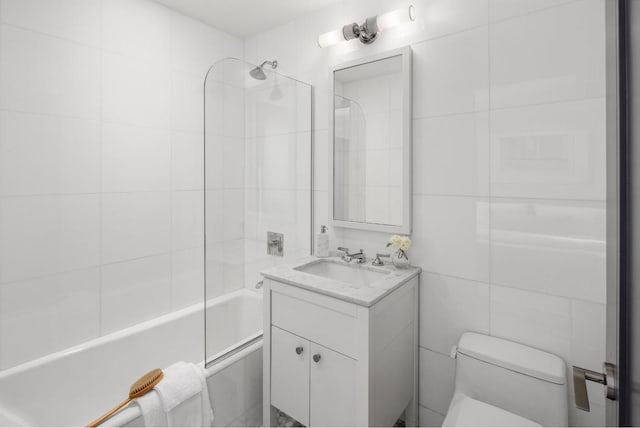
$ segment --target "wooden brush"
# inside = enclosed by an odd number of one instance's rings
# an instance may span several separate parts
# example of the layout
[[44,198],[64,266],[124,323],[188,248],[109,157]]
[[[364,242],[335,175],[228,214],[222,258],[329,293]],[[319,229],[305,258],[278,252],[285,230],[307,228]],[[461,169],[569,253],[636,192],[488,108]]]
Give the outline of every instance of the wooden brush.
[[163,378],[163,373],[161,369],[157,368],[147,373],[137,380],[130,388],[129,394],[128,398],[123,401],[106,413],[88,424],[86,427],[95,427],[101,424],[118,411],[134,399],[146,394],[154,388]]

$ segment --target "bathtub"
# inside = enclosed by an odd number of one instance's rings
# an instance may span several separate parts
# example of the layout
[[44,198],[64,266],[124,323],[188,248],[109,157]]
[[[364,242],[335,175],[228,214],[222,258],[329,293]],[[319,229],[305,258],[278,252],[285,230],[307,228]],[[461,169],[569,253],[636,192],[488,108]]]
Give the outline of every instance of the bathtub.
[[[262,295],[249,289],[238,291],[207,301],[206,346],[203,342],[203,312],[201,303],[183,309],[76,346],[0,372],[0,425],[59,426],[83,426],[126,397],[130,386],[138,377],[155,367],[164,368],[179,360],[203,364],[205,345],[209,364],[206,370],[210,397],[215,416],[214,426],[242,425],[257,426],[261,424],[262,378]],[[130,406],[105,423],[112,426],[142,426],[138,406]]]

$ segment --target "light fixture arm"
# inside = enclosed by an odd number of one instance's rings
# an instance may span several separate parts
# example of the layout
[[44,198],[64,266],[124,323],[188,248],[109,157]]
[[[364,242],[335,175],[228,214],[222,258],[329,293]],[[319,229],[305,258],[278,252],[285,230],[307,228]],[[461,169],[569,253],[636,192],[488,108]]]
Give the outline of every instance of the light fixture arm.
[[405,22],[410,22],[415,20],[415,10],[413,5],[409,5],[409,7],[396,10],[380,15],[369,17],[360,25],[356,22],[349,24],[343,26],[341,30],[339,29],[319,35],[318,40],[318,46],[323,47],[330,46],[344,40],[348,41],[356,38],[365,44],[369,44],[376,40],[378,33],[394,27]]
[[342,32],[344,39],[348,41],[357,38],[364,44],[370,44],[375,40],[379,31],[377,23],[377,15],[366,19],[364,23],[360,25],[354,22],[354,23],[343,26]]

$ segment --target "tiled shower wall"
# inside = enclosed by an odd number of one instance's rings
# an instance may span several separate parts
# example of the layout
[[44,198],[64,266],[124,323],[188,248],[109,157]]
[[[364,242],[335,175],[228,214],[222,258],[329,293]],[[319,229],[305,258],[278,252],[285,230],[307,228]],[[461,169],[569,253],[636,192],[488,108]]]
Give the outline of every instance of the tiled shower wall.
[[[253,37],[245,42],[246,59],[253,62],[266,58],[278,58],[282,72],[314,84],[315,230],[328,221],[328,100],[329,65],[410,44],[413,50],[413,247],[409,254],[413,262],[424,269],[421,292],[420,384],[421,424],[440,425],[453,392],[455,361],[448,356],[463,331],[478,331],[514,340],[559,354],[569,364],[598,369],[604,360],[605,324],[605,61],[604,0],[414,0],[418,17],[414,24],[384,33],[373,45],[365,46],[353,41],[322,50],[316,43],[317,35],[409,3],[405,1],[346,0],[324,10]],[[333,229],[331,247],[363,248],[370,254],[383,251],[388,235]],[[597,387],[590,391],[591,414],[570,407],[570,422],[574,425],[604,425],[602,391]]]
[[244,42],[147,0],[0,0],[0,369],[59,350],[202,300],[202,231],[203,219],[202,86],[208,66],[224,56],[242,57]]

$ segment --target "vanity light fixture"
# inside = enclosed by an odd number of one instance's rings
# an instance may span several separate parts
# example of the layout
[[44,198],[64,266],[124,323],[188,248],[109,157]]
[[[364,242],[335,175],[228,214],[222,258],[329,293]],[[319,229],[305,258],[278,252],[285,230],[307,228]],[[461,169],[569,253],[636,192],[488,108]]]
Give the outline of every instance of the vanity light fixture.
[[323,48],[331,46],[342,41],[346,41],[357,38],[364,44],[369,44],[376,40],[378,33],[397,26],[406,22],[410,22],[415,20],[415,9],[413,5],[379,15],[367,18],[361,26],[355,23],[345,25],[340,29],[322,34],[318,37],[318,45]]

